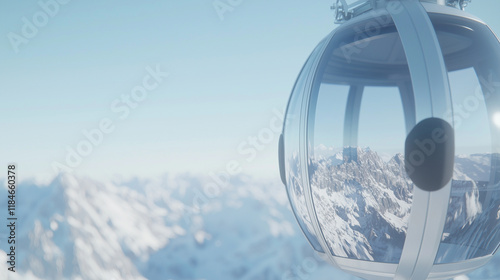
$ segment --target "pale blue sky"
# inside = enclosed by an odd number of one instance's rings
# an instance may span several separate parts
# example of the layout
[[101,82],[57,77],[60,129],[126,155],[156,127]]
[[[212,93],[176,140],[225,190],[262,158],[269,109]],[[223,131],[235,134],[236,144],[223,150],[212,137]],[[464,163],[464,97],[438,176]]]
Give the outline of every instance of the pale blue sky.
[[[274,109],[284,110],[292,86],[303,63],[316,44],[335,27],[330,7],[333,1],[243,1],[221,20],[210,1],[69,1],[31,38],[15,52],[9,41],[9,33],[22,34],[23,16],[30,20],[42,9],[35,1],[14,1],[0,0],[0,34],[4,37],[0,42],[0,89],[3,98],[0,107],[2,119],[0,145],[1,165],[14,161],[18,163],[23,177],[53,177],[52,162],[64,163],[68,147],[75,148],[84,137],[81,130],[97,128],[100,120],[110,118],[116,126],[75,170],[79,174],[108,178],[117,174],[127,177],[136,175],[145,176],[157,175],[167,172],[220,172],[231,159],[242,162],[243,171],[259,176],[275,176],[277,169],[276,147],[277,137],[258,152],[254,161],[246,162],[249,156],[238,153],[237,146],[268,127],[275,116]],[[122,95],[128,95],[133,87],[140,85],[148,67],[157,65],[171,75],[122,121],[110,108],[110,104]],[[500,22],[497,13],[500,9],[500,2],[493,0],[474,0],[468,11],[487,21],[495,32],[500,33]]]

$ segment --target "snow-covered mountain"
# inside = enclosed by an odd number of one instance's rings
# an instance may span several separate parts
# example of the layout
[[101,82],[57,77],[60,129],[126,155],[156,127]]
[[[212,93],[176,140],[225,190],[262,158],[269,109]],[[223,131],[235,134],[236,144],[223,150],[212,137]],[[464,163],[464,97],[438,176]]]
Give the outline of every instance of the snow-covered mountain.
[[329,157],[317,156],[311,163],[311,185],[317,213],[322,230],[333,253],[338,256],[372,261],[387,262],[398,262],[400,257],[405,239],[411,207],[413,184],[404,171],[404,158],[400,153],[386,162],[375,152],[369,149],[357,148],[357,161],[339,161],[341,153]]
[[[491,167],[491,162],[498,162],[499,154],[474,154],[467,156],[458,156],[456,160],[449,208],[443,236],[443,243],[438,253],[437,262],[454,262],[477,257],[493,252],[500,241],[500,186],[498,174],[498,166]],[[491,174],[494,171],[497,175]]]
[[[185,175],[153,181],[135,180],[119,183],[104,183],[63,174],[47,185],[41,186],[31,183],[23,183],[18,188],[18,201],[17,256],[16,273],[7,271],[6,260],[7,242],[0,242],[0,279],[107,279],[299,279],[357,279],[334,269],[315,256],[299,230],[290,209],[285,190],[281,184],[255,181],[243,176],[231,179],[231,183],[217,191],[211,191],[205,187],[216,180],[209,178]],[[0,240],[5,240],[7,234],[3,227],[0,231]],[[6,201],[2,200],[0,204],[1,209],[6,209]]]
[[[412,200],[412,190],[414,186],[404,170],[404,156],[398,153],[388,160],[384,160],[380,155],[368,148],[352,148],[329,155],[324,151],[333,151],[333,148],[318,147],[309,163],[309,167],[314,204],[322,231],[333,254],[339,256],[371,261],[388,262],[399,262],[406,235]],[[467,156],[458,156],[456,160],[449,208],[441,247],[438,254],[437,263],[455,262],[486,255],[492,252],[500,241],[500,196],[499,185],[490,179],[492,157],[497,155],[485,154],[475,154]],[[355,152],[355,159],[346,158],[345,155],[352,156]]]
[[[353,280],[357,278],[334,269],[316,257],[299,228],[290,208],[285,189],[279,182],[258,181],[246,176],[233,177],[227,185],[219,178],[186,175],[149,180],[138,179],[109,183],[62,174],[47,185],[25,182],[18,186],[17,273],[8,272],[6,261],[7,242],[0,242],[0,279],[24,280],[35,279],[225,279],[338,279]],[[401,154],[386,161],[369,149],[359,149],[357,162],[344,163],[340,154],[327,155],[312,164],[314,192],[323,226],[334,225],[324,234],[335,241],[330,243],[338,254],[382,261],[389,261],[398,254],[398,246],[404,241],[412,187],[404,172]],[[498,214],[498,209],[490,209],[497,202],[486,204],[481,194],[482,184],[472,174],[485,178],[485,166],[489,166],[488,155],[478,155],[473,158],[465,158],[459,163],[466,167],[456,169],[456,184],[463,184],[462,189],[455,185],[452,197],[460,207],[451,207],[447,226],[450,230],[467,227],[463,236],[449,234],[443,238],[451,243],[465,240],[480,241],[480,237],[472,238],[481,223],[492,223],[490,235],[496,234]],[[500,279],[500,255],[487,266],[462,279]],[[5,227],[0,230],[0,240],[6,240],[7,234]],[[6,201],[1,199],[0,209],[6,209]],[[0,218],[6,220],[6,211],[1,211]],[[381,250],[392,253],[384,255],[375,253]]]

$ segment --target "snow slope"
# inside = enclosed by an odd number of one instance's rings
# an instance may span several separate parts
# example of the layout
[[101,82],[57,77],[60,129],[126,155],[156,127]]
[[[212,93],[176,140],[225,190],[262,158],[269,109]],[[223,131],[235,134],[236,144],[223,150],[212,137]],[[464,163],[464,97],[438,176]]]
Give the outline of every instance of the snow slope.
[[[87,179],[64,175],[57,178],[45,187],[26,182],[18,187],[17,273],[8,272],[4,260],[0,266],[0,279],[227,279],[356,279],[342,272],[333,269],[317,258],[297,227],[283,187],[279,183],[257,182],[245,177],[232,178],[231,183],[217,193],[206,195],[203,189],[212,179],[186,175],[152,181],[140,180],[118,183],[103,183]],[[7,243],[1,242],[0,258],[6,258]],[[5,241],[6,231],[2,228],[0,238]],[[0,205],[1,209],[7,209],[3,199]]]

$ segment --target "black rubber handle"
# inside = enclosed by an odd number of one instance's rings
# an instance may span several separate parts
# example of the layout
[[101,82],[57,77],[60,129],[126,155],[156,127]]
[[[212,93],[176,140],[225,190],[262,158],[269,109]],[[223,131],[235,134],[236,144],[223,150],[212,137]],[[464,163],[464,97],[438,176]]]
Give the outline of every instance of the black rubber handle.
[[405,168],[407,173],[416,186],[425,191],[436,191],[442,189],[452,178],[454,166],[455,148],[454,130],[450,124],[444,120],[439,118],[428,118],[418,123],[407,136],[405,144]]

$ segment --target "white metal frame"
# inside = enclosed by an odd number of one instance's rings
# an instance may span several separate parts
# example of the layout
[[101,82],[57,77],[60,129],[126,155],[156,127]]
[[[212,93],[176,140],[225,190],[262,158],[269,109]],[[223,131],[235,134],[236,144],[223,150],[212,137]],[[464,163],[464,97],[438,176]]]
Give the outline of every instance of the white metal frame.
[[[417,121],[430,117],[437,117],[442,118],[453,124],[453,119],[446,119],[445,113],[451,108],[450,92],[447,72],[437,36],[425,9],[419,1],[405,0],[400,0],[404,8],[401,12],[391,14],[399,33],[406,55],[412,79],[413,83],[413,89],[417,106]],[[413,195],[413,201],[408,230],[400,262],[394,279],[403,280],[407,279],[416,280],[423,280],[427,278],[432,268],[439,248],[447,213],[451,188],[451,181],[443,189],[433,192],[424,191],[419,188],[414,188]],[[421,112],[420,108],[431,108],[432,112]],[[425,102],[427,106],[418,106],[420,102]]]

